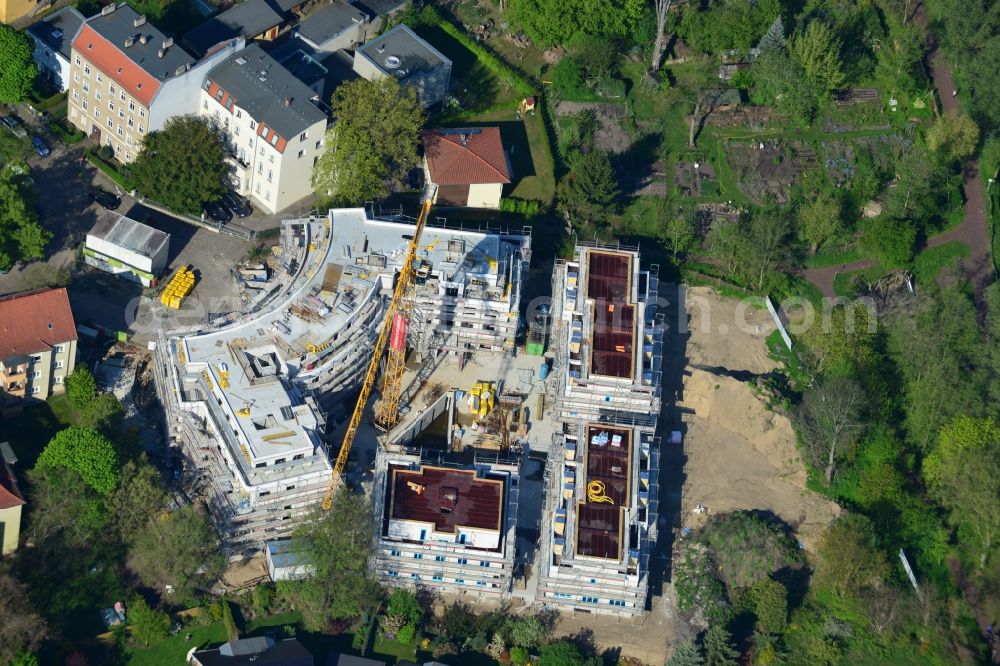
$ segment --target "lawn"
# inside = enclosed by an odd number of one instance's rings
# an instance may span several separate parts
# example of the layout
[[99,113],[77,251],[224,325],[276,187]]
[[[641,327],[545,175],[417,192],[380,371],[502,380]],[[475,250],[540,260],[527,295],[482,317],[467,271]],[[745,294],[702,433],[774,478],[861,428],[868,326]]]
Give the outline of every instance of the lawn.
[[959,241],[950,241],[941,245],[926,249],[917,256],[914,262],[914,274],[917,284],[929,283],[946,267],[955,267],[960,258],[969,256],[970,250],[966,244]]
[[394,640],[387,639],[381,633],[377,636],[372,650],[374,658],[381,659],[394,663],[399,660],[403,660],[416,661],[417,647],[417,641],[415,640],[410,644],[406,645]]
[[18,417],[0,420],[0,441],[6,441],[11,444],[18,458],[18,467],[22,470],[31,469],[42,450],[52,437],[66,426],[75,424],[78,417],[76,411],[69,403],[64,394],[52,397],[46,402],[26,407]]
[[[514,171],[513,186],[507,193],[507,197],[539,201],[546,205],[552,201],[555,191],[554,162],[549,141],[541,114],[529,115],[522,121],[515,120],[515,106],[513,102],[509,111],[496,111],[475,116],[471,122],[460,123],[464,126],[480,126],[491,125],[500,127],[503,141],[509,152],[511,164]],[[530,160],[525,159],[524,155],[530,155]]]
[[831,266],[840,265],[851,263],[861,258],[861,254],[857,248],[850,248],[848,249],[839,249],[826,251],[822,251],[805,259],[804,264],[805,268],[826,268]]
[[855,276],[861,275],[865,280],[872,282],[886,274],[886,270],[882,267],[880,263],[877,263],[870,267],[855,271],[842,272],[836,275],[833,281],[833,288],[836,295],[843,297],[850,297],[854,295],[853,281]]

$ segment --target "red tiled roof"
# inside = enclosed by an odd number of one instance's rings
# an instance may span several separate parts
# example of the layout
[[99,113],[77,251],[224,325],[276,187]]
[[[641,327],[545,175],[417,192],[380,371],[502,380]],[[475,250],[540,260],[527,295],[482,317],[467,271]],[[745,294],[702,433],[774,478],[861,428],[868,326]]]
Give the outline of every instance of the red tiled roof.
[[457,185],[511,183],[510,172],[501,139],[499,128],[494,127],[425,130],[422,134],[423,144],[432,182],[439,185]]
[[[390,518],[434,523],[436,532],[454,533],[457,526],[484,529],[499,530],[502,516],[503,484],[502,480],[477,477],[474,470],[463,470],[423,467],[419,472],[392,467]],[[423,489],[418,493],[407,483],[412,483]]]
[[18,487],[17,481],[10,466],[0,458],[0,510],[7,509],[23,505],[26,503],[22,496]]
[[73,43],[73,48],[115,82],[148,108],[160,86],[160,82],[125,55],[113,44],[95,31],[91,26],[84,24]]
[[47,350],[56,344],[77,340],[77,333],[66,289],[58,288],[10,296],[0,299],[0,360],[18,356],[25,356]]

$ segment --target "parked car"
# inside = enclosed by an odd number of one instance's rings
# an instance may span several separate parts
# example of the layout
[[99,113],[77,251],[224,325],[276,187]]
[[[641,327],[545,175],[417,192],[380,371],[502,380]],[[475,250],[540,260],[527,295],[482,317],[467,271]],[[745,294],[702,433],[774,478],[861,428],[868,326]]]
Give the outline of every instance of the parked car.
[[44,140],[36,136],[32,138],[32,143],[38,155],[43,158],[48,156],[50,154],[50,150]]
[[252,209],[247,201],[233,191],[229,191],[223,196],[222,200],[226,207],[239,218],[244,218],[248,216],[252,213]]
[[91,200],[102,206],[108,210],[115,210],[121,205],[121,201],[120,197],[101,189],[97,189],[91,192]]
[[216,201],[205,204],[204,208],[204,212],[207,217],[221,224],[225,224],[232,220],[232,213],[223,205],[221,201]]
[[15,115],[8,115],[6,116],[0,117],[0,122],[19,138],[23,138],[27,136],[27,133],[20,118]]

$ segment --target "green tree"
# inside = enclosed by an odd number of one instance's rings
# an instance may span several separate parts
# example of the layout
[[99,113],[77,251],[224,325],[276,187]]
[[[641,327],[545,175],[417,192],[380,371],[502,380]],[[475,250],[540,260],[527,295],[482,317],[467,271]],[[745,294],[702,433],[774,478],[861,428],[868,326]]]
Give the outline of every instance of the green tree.
[[130,551],[132,566],[144,583],[157,589],[163,589],[165,585],[172,585],[180,599],[190,597],[196,590],[205,588],[215,582],[223,569],[225,561],[220,551],[216,532],[204,510],[194,506],[186,506],[149,522],[135,538]]
[[607,3],[600,0],[510,0],[509,14],[513,22],[522,28],[531,39],[542,46],[573,43],[587,36],[630,37],[648,10],[643,0],[623,0],[613,3]]
[[806,76],[804,68],[782,50],[773,50],[761,54],[753,64],[750,70],[755,83],[751,98],[756,104],[773,105],[781,112],[788,115],[804,124],[811,122],[818,111],[820,90],[812,80]]
[[828,526],[821,538],[817,554],[815,577],[818,585],[840,595],[854,595],[867,588],[876,588],[882,584],[889,572],[889,564],[884,554],[875,546],[875,532],[870,520],[858,514],[846,514]]
[[692,217],[682,213],[670,215],[660,233],[660,238],[665,247],[671,252],[674,259],[680,254],[685,253],[692,248],[696,240],[695,225]]
[[826,24],[818,20],[812,20],[806,26],[795,33],[789,43],[789,52],[794,60],[802,67],[805,75],[815,83],[822,91],[827,92],[839,89],[845,84],[846,80],[841,59],[841,42]]
[[938,161],[934,160],[926,149],[919,146],[915,146],[896,160],[895,167],[897,181],[895,186],[888,189],[885,194],[884,211],[888,217],[903,221],[907,226],[912,227],[914,222],[926,222],[941,211],[948,203],[948,191],[951,186],[952,180]]
[[580,226],[584,230],[589,231],[605,225],[608,217],[617,213],[620,193],[608,154],[603,151],[596,150],[586,153],[578,153],[571,161],[570,170],[560,182],[557,193],[560,207],[572,224]]
[[0,72],[0,102],[8,104],[16,104],[24,101],[33,84],[36,74],[36,69],[33,59],[34,48],[32,39],[25,33],[18,31],[8,24],[0,24],[0,60],[4,65]]
[[739,652],[732,646],[732,636],[723,624],[716,624],[711,626],[706,630],[702,639],[702,649],[704,653],[704,666],[734,666],[738,665]]
[[705,664],[703,657],[697,646],[691,641],[684,641],[677,644],[667,662],[667,666],[701,666]]
[[165,639],[169,636],[170,628],[170,617],[163,611],[151,608],[143,597],[136,597],[127,608],[128,621],[132,628],[132,636],[145,647]]
[[[994,35],[984,42],[980,37],[972,41],[974,50],[964,67],[964,80],[968,81],[971,94],[971,113],[984,131],[1000,128],[1000,78],[996,74],[996,63],[1000,61],[1000,29],[994,27]],[[989,34],[986,30],[979,29],[978,35]],[[978,48],[975,44],[982,44]],[[966,11],[964,6],[961,11]]]
[[38,459],[35,467],[62,467],[76,472],[93,490],[104,496],[111,495],[118,483],[120,465],[116,451],[112,443],[95,430],[74,426],[70,426],[56,434],[45,447]]
[[937,444],[928,454],[925,460],[923,473],[931,494],[948,512],[949,522],[958,532],[960,542],[969,552],[977,554],[975,559],[978,569],[985,571],[1000,537],[1000,428],[993,418],[974,418],[962,416],[955,419],[942,428]]
[[24,651],[19,651],[10,662],[10,666],[41,666],[37,656],[31,653]]
[[10,169],[4,168],[0,170],[0,270],[7,270],[17,261],[26,261],[43,257],[45,248],[51,237],[51,233],[41,227],[30,201],[32,197],[30,182]]
[[928,130],[926,138],[928,147],[948,162],[960,161],[970,156],[974,153],[979,141],[979,129],[975,122],[969,116],[959,113],[949,112],[940,116]]
[[539,666],[583,666],[590,663],[590,660],[586,659],[580,650],[575,644],[568,640],[564,639],[542,646],[539,652]]
[[122,542],[127,544],[136,539],[150,521],[166,506],[167,497],[158,470],[143,457],[138,460],[129,460],[122,469],[118,486],[108,499],[108,505],[111,522]]
[[781,51],[784,50],[787,44],[782,18],[779,14],[759,42],[758,47],[762,53]]
[[744,589],[784,568],[797,569],[803,565],[801,554],[794,542],[776,526],[766,522],[747,512],[736,511],[714,516],[699,534],[698,541],[707,548],[712,564],[712,569],[734,597],[736,592]]
[[920,35],[913,26],[904,26],[892,24],[891,38],[884,41],[877,52],[876,75],[882,80],[889,84],[889,91],[892,96],[898,93],[911,93],[918,87],[918,68],[923,58],[923,45]]
[[826,191],[811,197],[798,209],[797,218],[797,229],[798,237],[809,245],[810,252],[814,254],[820,246],[834,238],[843,231],[842,209],[839,199]]
[[0,618],[4,618],[0,625],[0,664],[5,664],[14,659],[16,654],[23,650],[32,651],[38,648],[46,637],[48,632],[46,623],[30,602],[26,590],[6,572],[0,572]]
[[[382,629],[385,634],[397,638],[404,643],[411,643],[419,625],[424,611],[414,593],[404,588],[396,588],[390,593],[386,612],[382,620]],[[409,640],[403,640],[404,631],[408,628],[405,634],[410,636]]]
[[874,364],[877,358],[877,320],[876,313],[870,310],[862,303],[853,303],[849,305],[835,307],[830,312],[828,321],[816,321],[801,334],[808,350],[808,358],[817,371],[822,372],[837,370],[837,374],[849,374],[857,369],[866,368]]
[[513,645],[529,649],[533,649],[543,642],[548,636],[549,632],[544,623],[535,615],[523,615],[510,617],[506,623],[506,630]]
[[334,121],[326,136],[326,148],[315,166],[312,177],[313,186],[318,193],[333,196],[337,201],[354,205],[367,200],[382,199],[390,193],[387,183],[402,178],[410,168],[416,164],[419,132],[426,119],[413,86],[401,86],[395,77],[385,77],[374,81],[359,79],[340,85],[333,94],[331,105]]
[[76,409],[81,410],[85,409],[90,402],[94,399],[97,393],[97,386],[96,381],[88,367],[81,364],[76,367],[72,373],[65,378],[65,393],[68,400]]
[[767,634],[777,634],[784,630],[787,622],[788,607],[787,590],[783,584],[770,578],[766,578],[758,581],[752,585],[748,592],[753,611],[757,619],[755,627],[760,632]]
[[312,629],[323,629],[330,621],[357,617],[377,602],[378,585],[369,577],[367,563],[373,551],[373,536],[369,506],[366,499],[343,490],[335,495],[332,508],[328,511],[317,511],[311,520],[298,528],[293,538],[293,550],[315,570],[313,576],[300,581],[283,581],[278,584],[278,592],[302,611],[305,627]]
[[124,410],[121,403],[113,393],[107,392],[98,395],[91,401],[83,407],[80,413],[80,423],[88,427],[101,430],[110,434],[116,432],[124,415]]
[[826,483],[830,484],[837,469],[843,462],[853,456],[857,438],[863,427],[863,412],[866,398],[862,388],[856,381],[847,377],[835,376],[816,384],[805,393],[796,420],[800,431],[803,447],[812,467],[818,470],[822,469]]
[[227,161],[228,152],[220,133],[205,119],[193,116],[181,116],[169,119],[163,129],[149,133],[143,141],[142,149],[134,163],[129,166],[129,173],[138,191],[143,195],[175,211],[199,215],[204,204],[216,200],[225,193],[232,168]]
[[82,547],[100,537],[107,523],[106,499],[99,494],[74,470],[61,466],[38,465],[28,473],[31,490],[32,514],[29,529],[35,543],[44,543],[58,535],[66,547]]

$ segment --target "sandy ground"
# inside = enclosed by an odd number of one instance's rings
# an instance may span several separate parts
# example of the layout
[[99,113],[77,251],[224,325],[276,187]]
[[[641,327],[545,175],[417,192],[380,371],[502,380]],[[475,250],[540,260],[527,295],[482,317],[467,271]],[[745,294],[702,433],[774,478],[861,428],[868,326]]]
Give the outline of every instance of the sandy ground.
[[709,514],[741,509],[771,512],[791,525],[808,551],[813,549],[820,532],[840,511],[836,504],[805,488],[806,472],[795,444],[795,435],[788,418],[770,410],[751,388],[753,376],[772,372],[777,364],[767,356],[764,340],[773,329],[768,312],[761,310],[746,313],[750,326],[735,326],[738,301],[720,298],[707,288],[693,288],[687,294],[689,316],[688,370],[684,379],[683,400],[677,405],[686,412],[684,483],[681,505],[682,526],[695,528],[707,519],[707,515],[692,512],[699,505],[706,507]]

